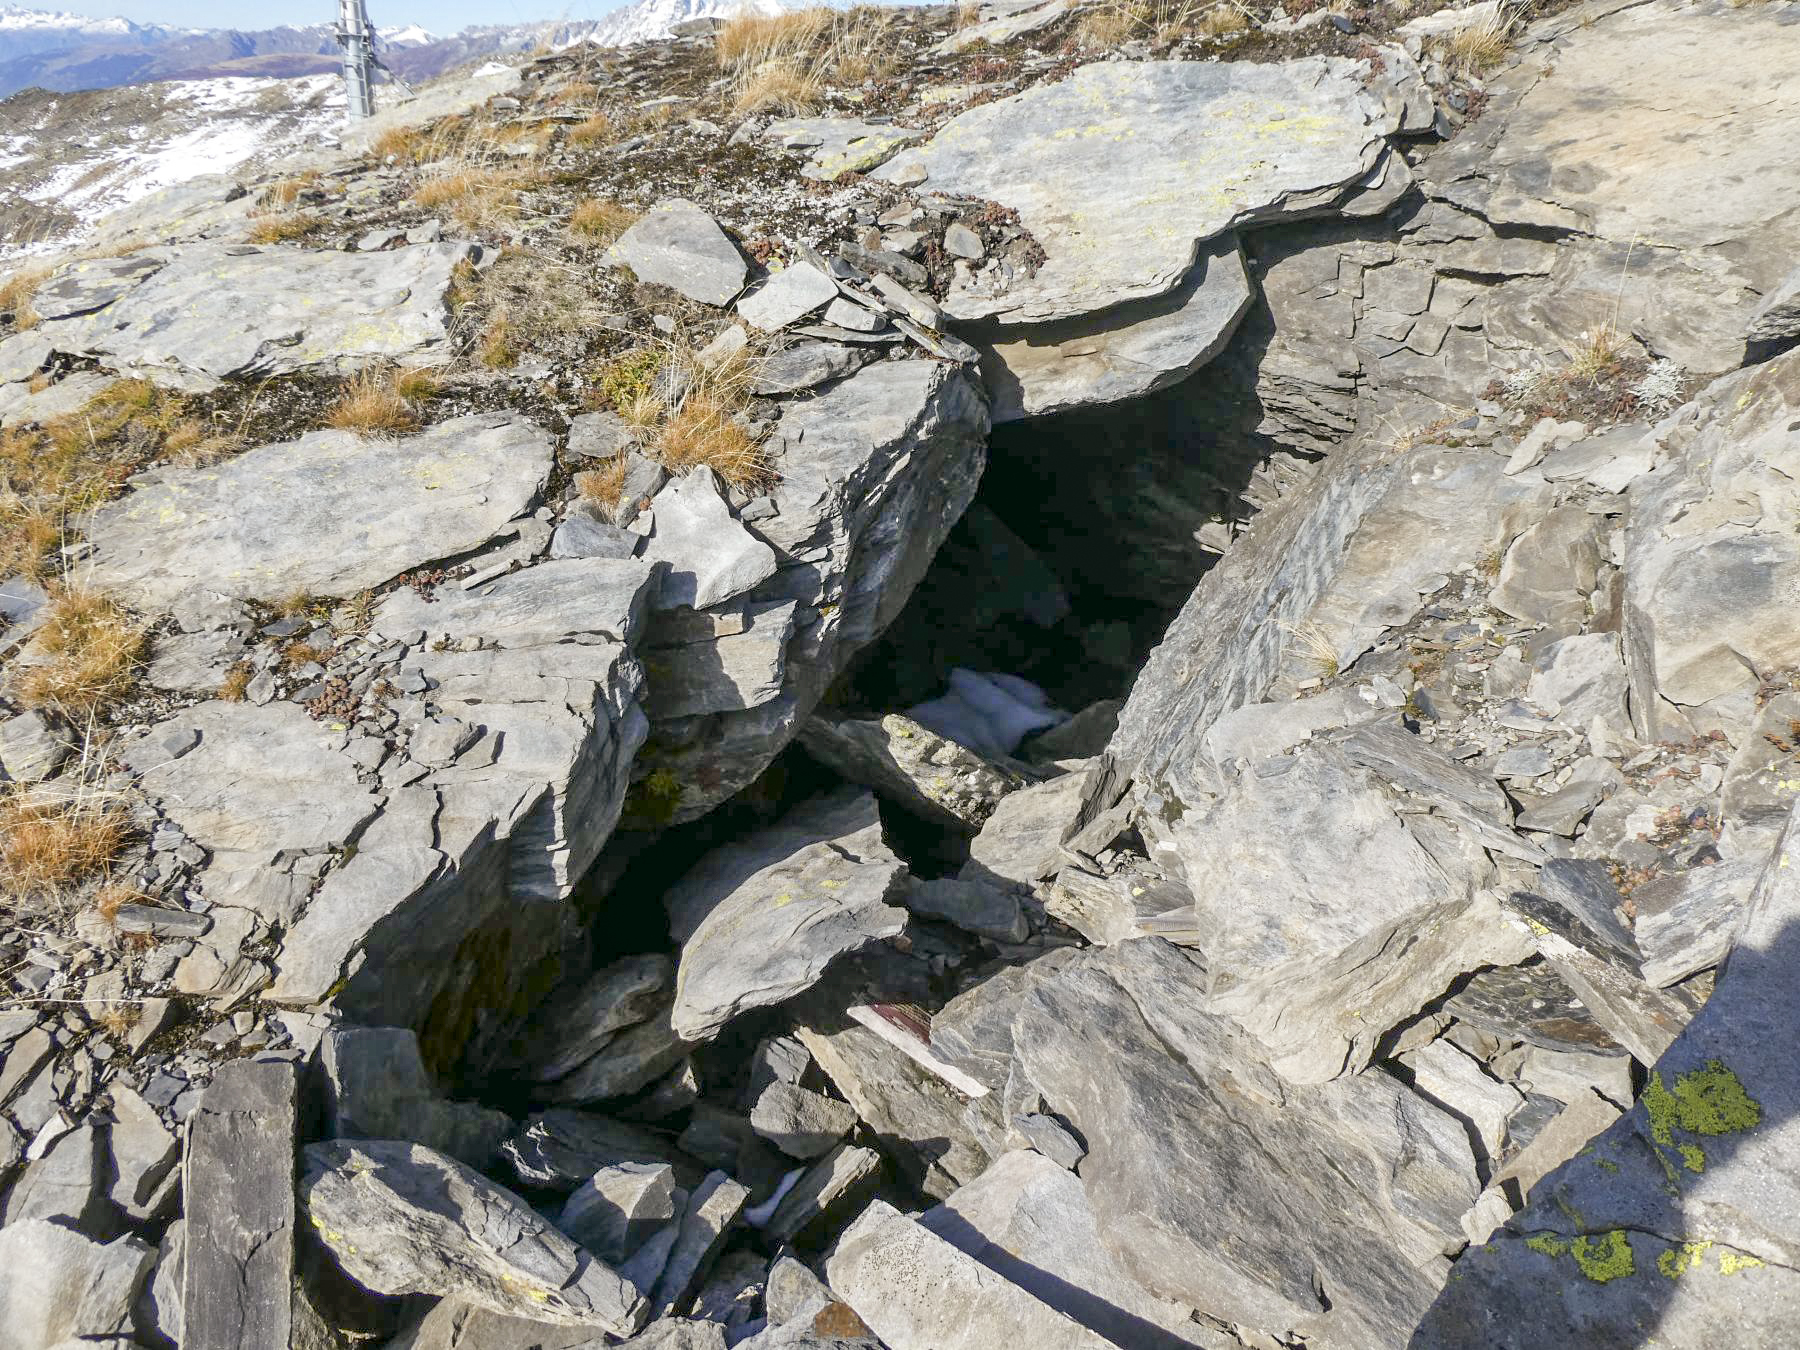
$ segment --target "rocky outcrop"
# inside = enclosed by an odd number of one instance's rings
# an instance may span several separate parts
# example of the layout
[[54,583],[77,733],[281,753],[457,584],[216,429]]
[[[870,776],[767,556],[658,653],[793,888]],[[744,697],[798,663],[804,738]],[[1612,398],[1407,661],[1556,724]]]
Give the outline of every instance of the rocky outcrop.
[[429,244],[374,255],[284,248],[186,246],[68,264],[44,287],[43,333],[57,351],[103,358],[116,369],[188,389],[206,390],[224,379],[299,373],[347,373],[377,360],[405,358],[421,363],[444,360],[449,318],[445,300],[454,267],[471,253],[468,245]]

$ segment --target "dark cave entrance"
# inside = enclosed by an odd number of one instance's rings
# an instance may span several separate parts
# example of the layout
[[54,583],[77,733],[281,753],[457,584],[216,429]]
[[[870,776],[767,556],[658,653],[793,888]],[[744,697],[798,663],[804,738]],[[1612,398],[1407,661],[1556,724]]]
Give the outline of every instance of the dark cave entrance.
[[1264,412],[1256,391],[1256,371],[1273,326],[1259,305],[1220,358],[1173,386],[1129,402],[1000,425],[991,435],[989,461],[975,502],[954,530],[899,618],[863,656],[837,693],[846,711],[893,712],[940,694],[953,667],[1012,673],[1039,686],[1071,713],[1100,699],[1121,699],[1193,589],[1250,513],[1245,498],[1258,469],[1272,454],[1293,452],[1259,430]]

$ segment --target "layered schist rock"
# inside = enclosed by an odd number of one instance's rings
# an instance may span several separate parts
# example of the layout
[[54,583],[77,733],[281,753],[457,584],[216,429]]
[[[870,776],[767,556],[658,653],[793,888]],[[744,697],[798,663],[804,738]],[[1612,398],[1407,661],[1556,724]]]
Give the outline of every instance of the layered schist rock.
[[43,334],[58,351],[101,358],[116,369],[184,388],[205,391],[226,378],[300,373],[346,373],[380,360],[440,361],[446,358],[449,315],[444,301],[454,267],[471,253],[470,245],[430,244],[373,255],[278,247],[194,245],[70,263],[44,287]]
[[1372,87],[1353,63],[1326,57],[1270,64],[1162,62],[1102,63],[1081,67],[1070,78],[961,113],[922,146],[895,156],[877,175],[912,182],[922,173],[931,190],[991,200],[1013,210],[1043,249],[1043,260],[1022,267],[1005,258],[959,264],[943,309],[981,350],[997,423],[1141,396],[1182,379],[1220,352],[1253,300],[1235,230],[1320,213],[1376,214],[1403,193],[1412,175],[1385,137],[1429,124],[1429,103],[1410,58],[1396,47],[1383,60],[1391,88]]
[[[795,602],[794,633],[778,656],[785,666],[780,689],[753,706],[658,721],[653,742],[639,758],[639,776],[663,790],[646,795],[638,823],[663,824],[695,818],[751,782],[796,734],[830,683],[897,615],[948,533],[972,499],[985,461],[986,407],[978,387],[959,369],[929,362],[907,361],[871,366],[786,411],[772,434],[780,480],[747,525],[775,553],[775,573],[703,613],[710,618]],[[716,641],[660,646],[657,654],[671,663],[716,670],[724,659],[720,652],[743,627],[721,623]]]

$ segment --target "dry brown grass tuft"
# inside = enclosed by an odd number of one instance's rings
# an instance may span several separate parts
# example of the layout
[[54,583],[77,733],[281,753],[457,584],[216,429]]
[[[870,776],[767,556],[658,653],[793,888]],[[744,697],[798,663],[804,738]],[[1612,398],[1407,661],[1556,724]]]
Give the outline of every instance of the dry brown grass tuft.
[[15,681],[19,700],[29,707],[52,708],[77,721],[85,721],[125,695],[134,682],[145,644],[145,631],[116,600],[84,585],[60,582],[52,586],[45,621],[33,637],[28,652],[39,660],[20,669]]
[[716,392],[702,390],[688,395],[665,423],[655,442],[659,457],[669,471],[678,475],[702,464],[711,468],[729,485],[750,489],[766,486],[770,479],[770,464],[761,447],[734,416],[735,408]]
[[577,205],[570,217],[569,227],[574,232],[604,244],[610,244],[626,231],[638,218],[637,213],[615,202],[603,199],[588,199]]
[[574,482],[582,497],[608,509],[616,506],[620,499],[627,469],[627,457],[620,455],[608,460],[599,468],[577,472],[574,476]]
[[331,648],[318,646],[305,641],[293,641],[283,648],[281,655],[282,663],[289,669],[295,669],[316,662],[322,664],[332,655]]
[[1480,75],[1490,70],[1504,59],[1509,49],[1509,25],[1504,18],[1496,17],[1460,30],[1445,40],[1444,47],[1448,64],[1458,69]]
[[584,121],[571,127],[567,133],[567,140],[572,146],[585,147],[607,143],[614,139],[614,128],[610,119],[605,114],[595,113]]
[[131,834],[127,814],[118,804],[90,788],[82,787],[69,794],[15,789],[0,797],[0,893],[11,899],[46,899],[105,870],[115,861]]
[[981,0],[963,0],[955,9],[952,25],[953,31],[961,31],[980,23]]
[[589,81],[577,80],[563,86],[548,97],[546,101],[550,106],[561,106],[571,104],[589,104],[599,96],[599,88]]
[[715,53],[720,66],[728,71],[738,69],[747,64],[758,64],[773,57],[811,50],[830,30],[835,19],[830,10],[816,7],[770,15],[744,14],[727,21],[716,34]]
[[53,419],[42,427],[22,427],[0,432],[0,576],[22,574],[38,580],[50,570],[48,555],[63,542],[71,518],[115,495],[130,475],[160,457],[174,453],[197,454],[215,440],[206,425],[191,417],[187,399],[141,380],[121,380],[105,388],[77,412]]
[[427,143],[424,136],[417,128],[401,128],[395,127],[383,132],[371,142],[371,152],[377,159],[384,160],[391,158],[404,163],[414,163],[419,161],[420,153]]
[[12,327],[19,332],[33,327],[40,321],[30,304],[37,291],[50,274],[47,268],[24,268],[11,273],[0,285],[0,313],[9,313],[13,316]]
[[393,376],[393,387],[402,398],[413,403],[423,402],[438,396],[443,384],[435,371],[424,367],[411,367],[398,370]]
[[489,228],[503,222],[516,211],[519,190],[533,181],[532,175],[519,170],[481,167],[463,167],[441,175],[428,178],[414,190],[413,199],[426,210],[446,209],[457,222],[471,229]]
[[227,671],[216,693],[216,697],[225,702],[242,702],[255,672],[250,662],[242,660],[233,664]]
[[279,179],[264,190],[260,201],[263,206],[273,208],[289,208],[295,205],[306,191],[319,183],[321,176],[319,170],[311,169],[289,178]]
[[1618,366],[1628,349],[1628,339],[1618,331],[1611,321],[1597,325],[1593,330],[1584,331],[1570,353],[1570,360],[1565,372],[1567,377],[1574,380],[1594,381]]
[[815,109],[830,84],[857,84],[882,76],[892,69],[891,18],[871,5],[840,11],[817,7],[772,15],[743,15],[722,26],[716,38],[716,59],[734,80],[734,109],[739,115],[768,110],[798,115]]
[[1245,31],[1251,27],[1251,18],[1235,4],[1226,3],[1213,6],[1201,17],[1197,29],[1202,35],[1216,37],[1234,35]]
[[391,370],[372,368],[361,373],[349,382],[344,392],[327,413],[326,425],[334,429],[349,431],[365,436],[386,436],[399,435],[416,429],[419,423],[413,407],[398,387],[398,376]]
[[310,238],[321,230],[323,223],[317,216],[305,211],[269,212],[256,217],[248,236],[250,242],[263,245],[301,241]]
[[493,315],[484,329],[477,344],[477,357],[481,364],[490,369],[500,369],[512,366],[518,359],[519,351],[510,317],[503,311]]

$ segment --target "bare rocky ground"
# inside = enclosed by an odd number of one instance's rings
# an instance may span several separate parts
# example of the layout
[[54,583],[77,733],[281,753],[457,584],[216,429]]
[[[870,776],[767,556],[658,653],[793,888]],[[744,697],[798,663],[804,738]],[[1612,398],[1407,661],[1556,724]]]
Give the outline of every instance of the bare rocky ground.
[[3,582],[0,1095],[0,1345],[525,1347],[1084,1346],[1786,1346],[1796,1307],[1792,788],[1800,735],[1795,468],[1800,387],[1794,6],[1599,2],[1533,13],[1375,9],[1126,11],[1041,7],[899,11],[722,31],[535,60],[506,88],[391,117],[336,155],[171,188],[0,294]]

